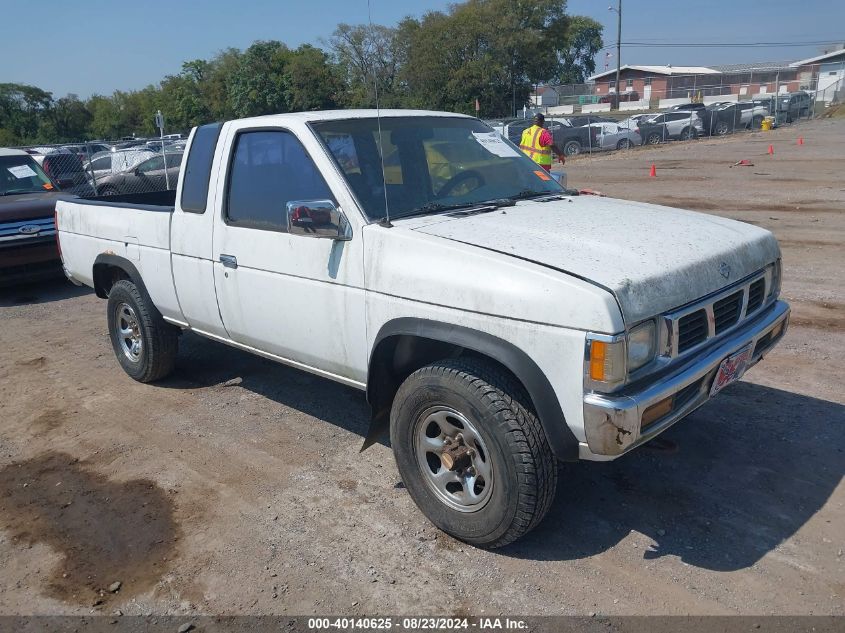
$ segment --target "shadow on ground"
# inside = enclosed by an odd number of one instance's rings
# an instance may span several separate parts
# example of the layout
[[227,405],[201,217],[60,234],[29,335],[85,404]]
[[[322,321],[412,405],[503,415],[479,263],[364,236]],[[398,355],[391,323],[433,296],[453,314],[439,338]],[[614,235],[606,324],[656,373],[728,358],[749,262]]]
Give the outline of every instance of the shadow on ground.
[[674,555],[690,565],[717,571],[729,571],[749,567],[798,531],[822,507],[839,484],[845,470],[845,442],[842,431],[845,420],[845,406],[776,389],[740,382],[662,435],[680,444],[679,452],[668,455],[639,450],[611,463],[582,463],[562,467],[558,494],[552,510],[539,528],[501,553],[515,557],[543,560],[576,559],[598,554],[616,545],[634,530],[655,541],[651,548],[641,546],[645,560]]
[[172,377],[155,385],[166,388],[189,389],[217,386],[224,389],[228,385],[236,385],[274,401],[362,436],[366,435],[370,418],[370,410],[361,391],[260,357],[246,352],[187,333],[181,337],[176,370]]
[[35,283],[24,284],[0,288],[0,307],[9,307],[21,305],[47,303],[76,297],[92,293],[93,289],[83,286],[76,286],[68,281],[64,276]]
[[[550,514],[538,528],[500,553],[507,556],[540,560],[583,559],[614,547],[634,530],[655,541],[653,547],[640,546],[646,559],[673,555],[692,565],[722,572],[749,567],[793,534],[824,505],[841,480],[845,466],[845,440],[841,432],[845,419],[845,406],[741,381],[663,435],[679,444],[679,452],[667,455],[640,449],[614,462],[568,464],[562,465],[558,494]],[[189,334],[182,338],[179,363],[175,375],[160,386],[181,389],[236,384],[248,390],[362,436],[367,432],[370,411],[361,392]]]

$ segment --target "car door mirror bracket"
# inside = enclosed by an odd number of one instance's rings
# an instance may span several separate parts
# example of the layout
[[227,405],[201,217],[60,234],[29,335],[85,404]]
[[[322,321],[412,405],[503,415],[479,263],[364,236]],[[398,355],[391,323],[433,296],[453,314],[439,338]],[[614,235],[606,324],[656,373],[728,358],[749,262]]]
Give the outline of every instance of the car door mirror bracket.
[[351,239],[352,235],[351,227],[344,213],[332,200],[324,199],[317,200],[298,200],[288,202],[286,206],[287,228],[289,233],[308,237],[323,238],[345,241]]

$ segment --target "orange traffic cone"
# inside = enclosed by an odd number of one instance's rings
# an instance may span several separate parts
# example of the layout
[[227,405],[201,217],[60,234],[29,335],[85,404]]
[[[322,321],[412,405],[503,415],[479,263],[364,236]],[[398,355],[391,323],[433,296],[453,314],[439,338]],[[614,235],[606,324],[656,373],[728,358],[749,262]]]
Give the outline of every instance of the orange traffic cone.
[[803,145],[804,143],[803,137],[799,137],[797,143],[799,145]]
[[655,164],[652,164],[650,170],[649,176],[652,177],[656,177],[656,168]]
[[774,154],[774,152],[773,145],[770,144],[768,148],[768,154],[773,156]]

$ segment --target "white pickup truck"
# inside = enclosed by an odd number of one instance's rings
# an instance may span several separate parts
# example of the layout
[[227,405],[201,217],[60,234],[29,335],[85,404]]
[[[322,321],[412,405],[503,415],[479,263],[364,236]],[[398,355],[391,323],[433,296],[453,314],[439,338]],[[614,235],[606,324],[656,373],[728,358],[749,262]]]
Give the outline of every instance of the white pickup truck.
[[778,299],[781,274],[779,245],[768,231],[728,219],[640,203],[571,194],[511,144],[475,118],[446,113],[390,110],[319,112],[276,115],[202,126],[193,130],[176,192],[57,203],[57,222],[64,268],[70,280],[90,286],[107,302],[108,329],[118,362],[133,379],[146,382],[164,379],[174,367],[180,332],[189,331],[364,390],[374,413],[365,447],[387,430],[401,476],[414,501],[432,522],[453,536],[482,547],[506,545],[537,525],[549,509],[557,484],[558,460],[611,460],[648,441],[697,408],[759,360],[785,333],[790,307]]

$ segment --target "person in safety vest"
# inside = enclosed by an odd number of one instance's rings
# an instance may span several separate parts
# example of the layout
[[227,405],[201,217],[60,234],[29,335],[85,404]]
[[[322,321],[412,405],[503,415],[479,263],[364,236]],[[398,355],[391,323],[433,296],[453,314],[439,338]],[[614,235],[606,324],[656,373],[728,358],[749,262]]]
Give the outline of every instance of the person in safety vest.
[[551,171],[552,159],[552,151],[556,154],[560,163],[565,165],[565,159],[564,155],[554,143],[551,133],[543,127],[545,120],[543,113],[537,113],[533,118],[533,125],[526,129],[521,136],[520,149],[533,160],[547,171]]

